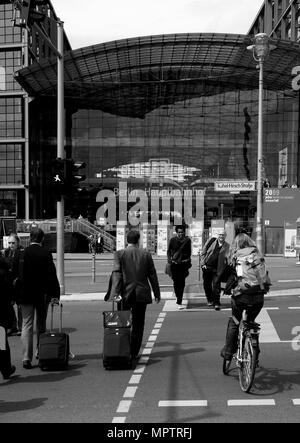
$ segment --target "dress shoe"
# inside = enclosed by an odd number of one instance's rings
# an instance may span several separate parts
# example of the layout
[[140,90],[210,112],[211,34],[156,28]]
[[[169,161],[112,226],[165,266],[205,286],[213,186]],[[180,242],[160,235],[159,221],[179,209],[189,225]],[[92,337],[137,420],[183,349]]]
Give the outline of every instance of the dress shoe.
[[220,305],[219,304],[215,304],[214,307],[215,310],[218,311],[220,310]]
[[6,380],[10,378],[10,376],[14,374],[16,370],[16,367],[13,365],[11,365],[10,371],[7,373],[3,375],[3,379]]
[[26,369],[32,369],[32,365],[30,361],[28,360],[24,361],[23,362],[23,368]]

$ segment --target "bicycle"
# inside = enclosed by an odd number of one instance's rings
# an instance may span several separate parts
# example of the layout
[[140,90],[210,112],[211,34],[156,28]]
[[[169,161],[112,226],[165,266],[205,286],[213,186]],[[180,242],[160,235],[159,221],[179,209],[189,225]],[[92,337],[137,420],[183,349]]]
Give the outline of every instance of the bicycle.
[[249,392],[253,384],[256,368],[258,363],[259,343],[259,337],[260,325],[255,322],[247,322],[247,310],[243,309],[242,318],[239,323],[238,346],[236,354],[229,360],[224,355],[223,366],[223,374],[228,375],[231,363],[233,359],[236,361],[236,366],[238,367],[239,375],[239,381],[242,391]]

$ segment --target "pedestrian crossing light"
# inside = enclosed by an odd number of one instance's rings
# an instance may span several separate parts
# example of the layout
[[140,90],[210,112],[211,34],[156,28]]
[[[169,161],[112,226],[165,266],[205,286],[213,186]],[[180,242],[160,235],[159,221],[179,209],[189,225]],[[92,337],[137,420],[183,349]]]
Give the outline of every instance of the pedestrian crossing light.
[[66,159],[66,185],[68,189],[68,192],[72,194],[77,191],[80,191],[81,189],[79,185],[80,182],[85,180],[86,179],[86,175],[82,174],[80,170],[84,169],[86,166],[86,162],[76,161],[72,159]]
[[62,195],[64,195],[65,191],[65,160],[60,158],[57,158],[52,161],[51,176],[51,182],[50,184],[53,192],[58,200],[60,200]]

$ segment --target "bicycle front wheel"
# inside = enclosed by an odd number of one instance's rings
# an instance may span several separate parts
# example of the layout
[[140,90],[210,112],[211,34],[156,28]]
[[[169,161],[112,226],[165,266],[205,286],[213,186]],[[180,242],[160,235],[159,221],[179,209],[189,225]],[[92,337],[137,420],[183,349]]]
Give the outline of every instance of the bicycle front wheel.
[[255,373],[257,361],[257,349],[252,346],[251,338],[248,336],[246,336],[243,348],[242,355],[242,360],[239,366],[239,380],[242,391],[249,392],[253,384]]

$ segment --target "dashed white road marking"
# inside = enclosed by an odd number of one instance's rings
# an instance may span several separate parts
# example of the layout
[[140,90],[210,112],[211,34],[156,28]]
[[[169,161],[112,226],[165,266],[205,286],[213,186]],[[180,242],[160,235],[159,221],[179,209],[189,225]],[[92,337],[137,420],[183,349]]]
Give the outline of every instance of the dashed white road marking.
[[130,398],[134,397],[135,394],[137,389],[137,386],[133,386],[131,387],[127,387],[123,396],[123,398]]
[[112,421],[112,423],[125,423],[126,419],[126,417],[114,417]]
[[275,406],[275,400],[273,399],[249,399],[245,400],[239,399],[241,400],[236,399],[238,400],[228,400],[227,403],[228,406]]
[[119,404],[118,408],[116,412],[119,413],[126,413],[128,412],[132,402],[132,400],[121,400]]
[[162,401],[159,401],[158,406],[161,407],[205,407],[209,406],[207,400],[166,400]]
[[293,404],[296,406],[300,406],[300,399],[292,399]]
[[[133,399],[135,395],[142,376],[144,372],[154,345],[163,322],[167,314],[160,312],[157,319],[154,327],[143,350],[140,358],[138,363],[138,367],[134,370],[127,387],[124,393],[123,398],[119,403],[116,413],[124,414],[129,412],[132,402],[132,400],[125,400],[123,399],[129,398]],[[122,416],[116,416],[112,418],[112,423],[126,423],[126,416]]]
[[129,381],[129,384],[138,384],[140,381],[142,375],[135,374],[134,376],[133,374]]

